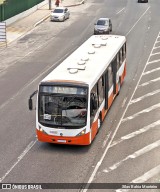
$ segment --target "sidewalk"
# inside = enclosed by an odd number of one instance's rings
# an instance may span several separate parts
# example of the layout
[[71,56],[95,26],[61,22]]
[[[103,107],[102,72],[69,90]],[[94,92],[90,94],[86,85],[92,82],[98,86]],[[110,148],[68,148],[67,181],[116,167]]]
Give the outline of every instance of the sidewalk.
[[[39,8],[34,12],[30,14],[30,15],[23,18],[11,24],[6,28],[7,44],[8,45],[12,42],[19,38],[20,37],[24,35],[42,22],[46,19],[49,18],[51,10],[49,10],[49,5],[48,3]],[[59,6],[71,7],[76,6],[83,4],[85,0],[61,0],[61,2]],[[0,44],[0,48],[5,47],[6,47],[6,44],[4,43],[2,44]],[[54,9],[55,8],[54,1],[52,0],[52,9]]]

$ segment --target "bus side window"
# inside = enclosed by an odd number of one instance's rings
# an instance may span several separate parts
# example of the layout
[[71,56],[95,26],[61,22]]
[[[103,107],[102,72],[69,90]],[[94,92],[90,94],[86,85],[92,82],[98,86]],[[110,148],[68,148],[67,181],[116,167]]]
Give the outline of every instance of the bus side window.
[[123,62],[126,56],[126,44],[124,44],[122,48],[122,54]]
[[100,107],[101,102],[102,103],[104,99],[104,78],[103,80],[104,76],[103,76],[99,79],[98,84],[98,93],[99,103],[98,103]]
[[122,54],[122,49],[121,47],[120,54],[120,65],[121,65],[123,61]]
[[119,70],[120,64],[120,58],[121,60],[120,55],[120,51],[117,55],[117,66]]
[[90,98],[90,113],[91,119],[93,119],[98,107],[98,103],[97,90],[97,84],[96,84],[91,91]]
[[111,65],[109,65],[108,70],[108,89],[109,87],[108,91],[108,93],[113,84],[113,74]]
[[119,66],[117,62],[117,61],[116,57],[112,62],[111,64],[112,68],[113,76],[113,93],[116,94],[116,87],[117,75],[117,71]]

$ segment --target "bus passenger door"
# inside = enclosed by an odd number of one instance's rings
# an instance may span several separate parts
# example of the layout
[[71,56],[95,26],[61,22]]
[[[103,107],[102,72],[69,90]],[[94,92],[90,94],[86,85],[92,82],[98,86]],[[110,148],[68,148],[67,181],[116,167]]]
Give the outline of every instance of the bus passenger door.
[[97,84],[96,84],[91,91],[90,96],[90,120],[91,134],[90,132],[91,136],[91,139],[92,141],[95,136],[97,132],[97,120],[95,120],[98,108],[98,98],[97,89],[98,91],[97,86]]
[[98,101],[97,88],[97,84],[96,84],[91,91],[90,96],[90,123],[92,126],[93,121],[97,111],[98,107]]
[[104,79],[105,91],[105,110],[109,109],[108,108],[108,97],[109,85],[109,81],[108,77],[109,79],[108,74],[108,70],[107,70],[104,75]]
[[110,107],[113,101],[114,93],[114,76],[112,64],[111,63],[108,67],[107,74],[108,78],[107,76],[108,85],[108,89],[107,91],[108,97],[108,109]]
[[116,94],[116,90],[117,76],[117,58],[116,58],[112,61],[111,65],[112,65],[113,79],[113,93]]

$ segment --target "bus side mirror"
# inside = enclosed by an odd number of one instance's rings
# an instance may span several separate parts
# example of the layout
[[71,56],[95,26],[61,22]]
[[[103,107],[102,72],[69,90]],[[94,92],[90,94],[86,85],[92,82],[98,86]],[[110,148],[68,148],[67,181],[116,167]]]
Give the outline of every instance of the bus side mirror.
[[29,108],[29,110],[32,110],[33,108],[32,98],[29,98],[28,102]]
[[31,94],[29,99],[28,102],[29,110],[32,110],[33,108],[32,97],[36,94],[37,94],[38,91],[37,90],[35,91]]

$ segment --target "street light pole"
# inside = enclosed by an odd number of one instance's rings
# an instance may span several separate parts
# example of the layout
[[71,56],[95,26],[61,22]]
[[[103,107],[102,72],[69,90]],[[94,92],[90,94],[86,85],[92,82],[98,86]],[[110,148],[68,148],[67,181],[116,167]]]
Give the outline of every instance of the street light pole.
[[1,20],[4,21],[4,6],[5,0],[0,0],[0,3],[1,7],[0,5],[1,9]]
[[49,1],[49,10],[53,9],[52,8],[52,5],[51,0],[47,0]]
[[4,8],[4,4],[2,4],[2,21],[6,20],[5,19],[5,14],[4,11],[5,13]]

